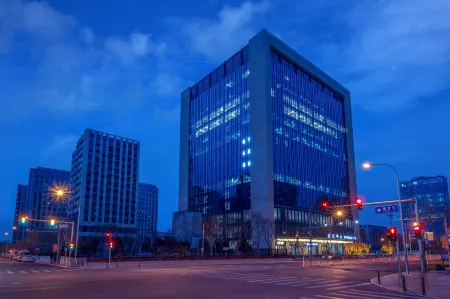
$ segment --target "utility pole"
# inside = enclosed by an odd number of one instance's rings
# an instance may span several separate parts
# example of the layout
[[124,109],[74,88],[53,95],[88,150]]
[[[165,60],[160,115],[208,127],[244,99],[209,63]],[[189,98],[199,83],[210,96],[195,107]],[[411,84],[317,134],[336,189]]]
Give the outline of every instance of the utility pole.
[[205,246],[204,242],[205,226],[203,222],[202,227],[202,249],[201,247],[202,258],[204,255],[204,244]]
[[[417,240],[419,245],[420,260],[421,270],[422,273],[426,273],[426,265],[425,254],[423,245],[422,241],[423,235],[422,238]],[[418,209],[418,205],[416,197],[414,201],[415,209],[415,215],[417,224],[420,225],[420,219]]]
[[308,249],[309,251],[309,257],[311,261],[312,259],[312,205],[310,201],[309,208],[309,240],[310,238],[309,245]]

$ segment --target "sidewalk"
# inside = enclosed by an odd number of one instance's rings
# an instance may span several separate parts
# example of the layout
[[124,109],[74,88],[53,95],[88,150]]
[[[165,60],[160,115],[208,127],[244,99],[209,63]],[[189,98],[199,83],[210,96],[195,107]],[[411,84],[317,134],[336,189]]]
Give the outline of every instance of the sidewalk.
[[[237,260],[233,259],[229,260],[193,260],[171,261],[135,261],[119,262],[118,268],[134,268],[138,267],[139,262],[142,268],[149,268],[172,267],[202,266],[206,266],[227,265],[229,266],[234,265],[251,265],[274,264],[279,264],[292,263],[292,258],[277,258],[275,259],[259,259]],[[106,268],[106,261],[104,262],[88,263],[87,266],[89,268]],[[117,261],[115,259],[111,259],[111,267],[116,268]]]
[[[440,299],[445,299],[450,298],[450,269],[445,271],[429,272],[424,275],[425,281],[425,296]],[[404,274],[406,283],[406,288],[408,293],[412,293],[418,295],[422,295],[422,277],[421,273],[417,272],[413,272],[408,275]],[[381,277],[381,287],[387,288],[393,290],[403,292],[403,288],[398,285],[398,273]],[[377,278],[372,279],[372,283],[378,285]]]

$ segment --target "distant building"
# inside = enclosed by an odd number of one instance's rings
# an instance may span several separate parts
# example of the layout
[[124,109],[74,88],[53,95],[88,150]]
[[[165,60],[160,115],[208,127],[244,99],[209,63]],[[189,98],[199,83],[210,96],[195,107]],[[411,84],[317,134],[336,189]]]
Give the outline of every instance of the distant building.
[[106,232],[110,232],[114,235],[135,237],[136,232],[139,167],[140,142],[138,141],[90,129],[86,129],[76,144],[76,148],[72,155],[72,170],[71,175],[72,197],[72,210],[74,219],[77,219],[78,207],[80,207],[80,237],[104,237]]
[[381,250],[381,248],[384,242],[387,242],[387,230],[388,228],[384,226],[370,225],[360,225],[361,239],[364,242],[371,245],[371,250]]
[[18,224],[20,224],[20,220],[19,219],[21,215],[25,215],[27,214],[26,210],[28,190],[28,186],[26,185],[19,184],[17,190],[16,197],[16,201],[15,212],[13,222],[13,228],[12,242],[13,244],[17,243],[17,241],[22,239],[24,233],[23,228]]
[[[305,227],[309,225],[310,206],[313,226],[324,226],[334,220],[321,210],[321,201],[327,199],[331,205],[352,204],[357,196],[356,187],[351,104],[349,91],[266,30],[263,30],[249,40],[248,44],[201,80],[181,93],[179,211],[199,212],[207,216],[220,215],[229,238],[242,235],[237,231],[242,230],[247,240],[251,239],[249,225],[254,214],[260,214],[263,218],[276,223],[275,236],[284,239],[276,241],[289,249],[296,234],[303,234],[302,245],[308,243]],[[359,237],[358,210],[354,207],[342,224],[344,235]],[[317,255],[326,249],[320,245],[328,242],[326,230],[321,235],[314,236],[322,241],[312,249]],[[270,247],[266,244],[259,244],[265,248]]]
[[[420,177],[414,178],[408,181],[404,181],[400,183],[401,198],[406,199],[413,198],[417,199],[418,203],[419,216],[421,221],[426,223],[426,227],[427,231],[432,232],[437,236],[444,236],[444,214],[447,213],[447,223],[450,227],[450,215],[449,198],[447,178],[444,176],[433,176],[431,177]],[[411,223],[415,221],[415,212],[413,203],[404,203],[404,218],[408,219],[405,225],[406,227],[411,229],[412,227]]]
[[137,237],[141,241],[157,232],[158,203],[158,195],[159,191],[157,187],[154,185],[142,183],[139,183],[138,209],[137,216]]
[[[68,207],[68,202],[62,201],[58,201],[53,191],[58,186],[68,186],[70,181],[70,171],[40,167],[30,169],[27,190],[27,203],[24,209],[24,214],[28,216],[30,219],[45,220],[49,220],[50,218],[63,219],[67,219]],[[48,223],[41,222],[29,221],[28,228],[32,230],[48,227]]]
[[199,237],[202,232],[202,214],[199,212],[179,211],[181,212],[174,212],[172,220],[172,233],[174,238],[178,241],[185,241],[192,242],[194,237]]

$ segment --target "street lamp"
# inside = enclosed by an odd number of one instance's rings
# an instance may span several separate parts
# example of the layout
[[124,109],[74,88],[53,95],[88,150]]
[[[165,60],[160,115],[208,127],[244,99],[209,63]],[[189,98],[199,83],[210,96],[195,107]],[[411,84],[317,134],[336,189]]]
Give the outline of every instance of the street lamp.
[[[66,201],[69,207],[69,199],[71,191],[69,190],[69,186],[65,184],[63,184],[59,185],[54,183],[48,190],[50,191],[52,197],[57,201]],[[78,245],[79,233],[80,213],[81,211],[80,204],[78,204],[78,215],[77,226],[75,242],[75,249],[74,256],[76,260],[77,258]],[[69,210],[67,210],[67,217],[69,213]],[[71,240],[71,245],[73,241],[74,240]]]
[[[405,269],[407,274],[409,274],[408,260],[408,256],[406,244],[406,239],[404,226],[403,211],[400,192],[399,175],[397,169],[393,166],[389,164],[383,163],[374,163],[366,161],[362,163],[362,168],[368,170],[372,168],[374,166],[383,166],[388,167],[394,171],[396,176],[397,192],[399,204],[399,208],[401,224],[401,230],[403,237],[404,254],[405,258]],[[401,273],[400,263],[399,265],[399,273]],[[397,241],[397,248],[399,248],[398,244],[398,238]],[[398,256],[399,254],[399,249],[398,250]]]

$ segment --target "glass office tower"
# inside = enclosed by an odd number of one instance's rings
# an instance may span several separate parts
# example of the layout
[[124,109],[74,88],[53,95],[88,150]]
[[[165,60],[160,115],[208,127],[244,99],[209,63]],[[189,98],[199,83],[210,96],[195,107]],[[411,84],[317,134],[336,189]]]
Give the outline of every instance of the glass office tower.
[[[320,211],[320,202],[326,198],[333,205],[350,204],[356,196],[356,187],[350,101],[350,92],[264,29],[251,39],[247,45],[195,85],[182,92],[181,101],[179,210],[197,211],[207,215],[219,215],[228,224],[250,221],[251,212],[259,212],[264,218],[276,221],[276,235],[291,233],[308,224],[311,208],[313,226],[321,226],[330,223],[330,215]],[[341,223],[343,233],[359,236],[358,213],[354,208]],[[236,231],[236,227],[230,229],[229,238]]]
[[[449,198],[447,178],[444,176],[434,176],[432,177],[422,177],[414,178],[409,181],[401,182],[401,195],[402,199],[406,199],[413,198],[417,199],[418,204],[419,216],[421,220],[426,223],[427,231],[432,232],[438,236],[444,236],[444,213],[447,213],[447,220],[450,219],[450,214],[447,207]],[[415,219],[414,203],[404,203],[404,217],[407,219]],[[405,224],[407,228],[411,228],[414,220],[410,220]]]

